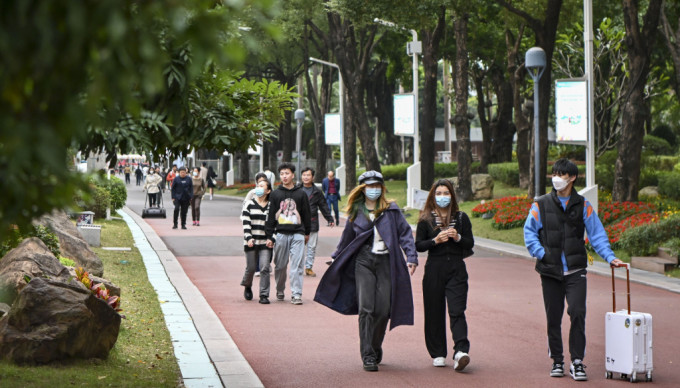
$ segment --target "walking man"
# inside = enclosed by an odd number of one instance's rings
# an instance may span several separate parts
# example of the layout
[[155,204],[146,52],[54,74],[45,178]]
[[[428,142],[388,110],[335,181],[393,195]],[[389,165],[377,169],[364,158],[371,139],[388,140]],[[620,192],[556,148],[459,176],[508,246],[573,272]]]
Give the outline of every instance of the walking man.
[[326,178],[323,179],[322,184],[322,189],[326,198],[327,204],[329,211],[334,212],[336,221],[334,225],[340,226],[340,220],[339,216],[338,203],[341,199],[340,194],[340,180],[336,178],[333,171],[329,171]]
[[319,220],[318,211],[320,210],[322,214],[330,226],[334,226],[334,222],[327,205],[326,200],[322,192],[313,182],[314,174],[314,170],[308,167],[301,171],[301,177],[303,185],[302,189],[308,197],[310,208],[311,230],[308,241],[306,245],[305,264],[305,275],[315,277],[316,275],[312,269],[315,257],[315,252],[318,240],[319,224]]
[[282,184],[270,194],[270,210],[267,218],[265,230],[268,248],[274,248],[275,258],[275,276],[277,300],[283,302],[287,267],[290,260],[290,285],[292,297],[291,304],[302,305],[303,265],[303,249],[309,238],[311,229],[309,199],[300,186],[295,185],[295,166],[290,163],[283,163],[278,168]]
[[135,171],[136,181],[136,185],[139,186],[141,185],[143,174],[142,170],[139,165],[138,165]]
[[130,179],[131,169],[129,165],[126,165],[124,168],[125,179],[125,183],[128,184],[130,184]]
[[553,360],[550,377],[560,377],[564,376],[564,361],[561,328],[565,299],[571,323],[569,338],[569,349],[571,361],[570,374],[574,380],[585,381],[587,377],[583,363],[586,343],[585,332],[587,273],[586,269],[588,261],[583,232],[586,231],[591,244],[597,253],[613,266],[622,263],[611,250],[608,237],[597,215],[590,203],[573,188],[578,172],[577,165],[566,159],[558,159],[552,169],[553,191],[538,198],[533,204],[524,226],[525,244],[530,254],[537,259],[535,269],[540,274],[547,324],[549,355]]
[[173,229],[177,229],[178,225],[178,218],[181,210],[181,228],[186,230],[186,221],[188,209],[193,195],[193,190],[192,179],[187,174],[186,167],[179,167],[179,174],[172,183],[171,191],[171,195],[174,207],[173,222]]

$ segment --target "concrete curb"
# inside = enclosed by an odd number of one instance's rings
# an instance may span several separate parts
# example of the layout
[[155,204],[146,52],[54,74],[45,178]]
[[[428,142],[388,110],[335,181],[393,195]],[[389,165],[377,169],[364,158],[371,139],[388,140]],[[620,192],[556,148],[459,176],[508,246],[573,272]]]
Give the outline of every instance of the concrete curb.
[[[145,259],[150,280],[159,296],[167,325],[170,331],[185,385],[189,387],[214,387],[218,386],[233,387],[264,387],[248,362],[243,356],[217,316],[198,289],[191,281],[174,255],[167,247],[153,229],[139,216],[126,206],[123,211],[119,211],[132,230],[136,244]],[[157,286],[152,278],[158,278],[161,272],[166,281],[161,280]],[[157,261],[152,260],[147,264],[146,256]],[[140,233],[135,233],[134,229],[138,229]]]

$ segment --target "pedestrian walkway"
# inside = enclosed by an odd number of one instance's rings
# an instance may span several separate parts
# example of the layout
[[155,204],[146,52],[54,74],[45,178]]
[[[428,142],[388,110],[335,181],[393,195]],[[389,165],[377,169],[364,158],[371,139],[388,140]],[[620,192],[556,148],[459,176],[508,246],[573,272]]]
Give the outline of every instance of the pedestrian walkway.
[[[249,386],[247,381],[230,384],[225,379],[220,359],[214,358],[202,324],[206,316],[215,318],[233,342],[232,348],[243,355],[241,366],[248,365],[256,375],[257,381],[267,387],[344,387],[348,386],[405,387],[441,387],[459,384],[475,387],[504,386],[565,386],[575,384],[570,378],[555,379],[548,376],[550,361],[547,356],[546,331],[539,277],[533,269],[533,261],[520,258],[524,254],[479,238],[474,255],[466,260],[470,279],[470,289],[467,314],[471,347],[471,363],[464,373],[456,373],[450,368],[433,368],[424,345],[421,286],[425,257],[420,256],[421,264],[412,279],[415,310],[415,326],[397,328],[387,334],[384,345],[384,359],[379,373],[363,372],[359,353],[357,317],[340,315],[312,301],[320,277],[327,267],[325,263],[338,241],[342,228],[321,227],[314,270],[319,276],[303,279],[303,306],[295,306],[286,301],[264,305],[244,300],[240,283],[245,265],[242,248],[241,224],[238,218],[241,201],[215,195],[214,201],[203,201],[201,226],[172,230],[171,208],[167,219],[136,219],[144,231],[143,223],[156,234],[165,247],[151,243],[164,264],[171,280],[191,317],[225,386]],[[655,362],[654,386],[676,386],[680,378],[680,341],[677,335],[677,324],[680,320],[679,298],[676,293],[634,282],[631,286],[633,310],[654,314]],[[588,344],[586,362],[589,379],[599,386],[613,386],[623,382],[604,380],[604,314],[611,309],[611,280],[607,271],[603,277],[592,267],[589,282],[587,327]],[[130,186],[128,205],[129,211],[140,215],[143,204],[142,194]],[[204,303],[209,307],[204,317],[194,313],[194,305]],[[186,275],[184,283],[174,283],[173,276],[177,271]],[[563,328],[567,350],[568,318],[565,313]],[[193,292],[185,296],[184,286]],[[288,284],[285,297],[291,298]],[[446,364],[452,365],[450,353]],[[618,289],[626,289],[620,281]],[[630,274],[635,281],[639,274]]]

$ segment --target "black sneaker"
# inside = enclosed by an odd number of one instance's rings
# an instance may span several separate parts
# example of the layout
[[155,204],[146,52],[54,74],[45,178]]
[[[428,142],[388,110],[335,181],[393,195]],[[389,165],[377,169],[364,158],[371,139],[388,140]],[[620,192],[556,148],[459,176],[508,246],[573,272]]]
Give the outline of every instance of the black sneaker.
[[585,365],[583,365],[582,361],[577,359],[572,362],[570,369],[570,374],[573,379],[577,381],[585,381],[588,379],[585,370]]
[[270,302],[268,298],[269,297],[264,296],[260,296],[259,303],[262,304],[270,304]]
[[253,296],[252,290],[251,287],[245,286],[244,291],[244,298],[247,300],[252,300]]
[[553,363],[552,368],[550,374],[551,377],[563,377],[564,375],[564,363]]
[[176,225],[177,224],[173,225],[172,229],[176,229],[179,227]]
[[377,364],[375,359],[365,359],[363,363],[363,369],[366,371],[374,372],[379,370],[378,364]]

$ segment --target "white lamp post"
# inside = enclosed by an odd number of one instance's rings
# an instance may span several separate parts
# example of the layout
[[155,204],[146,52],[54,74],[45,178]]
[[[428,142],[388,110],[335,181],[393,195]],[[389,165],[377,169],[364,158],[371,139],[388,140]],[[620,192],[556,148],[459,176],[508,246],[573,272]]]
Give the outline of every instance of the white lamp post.
[[305,112],[301,109],[297,109],[294,114],[295,119],[297,123],[296,147],[297,153],[297,163],[296,174],[298,178],[298,181],[301,181],[300,175],[301,163],[301,147],[302,127],[305,117]]
[[540,168],[539,164],[540,156],[539,125],[539,81],[546,66],[546,56],[544,50],[539,47],[533,47],[526,52],[525,57],[525,66],[529,73],[534,83],[534,155],[535,171],[534,175],[535,185],[535,198],[539,197],[540,189]]

